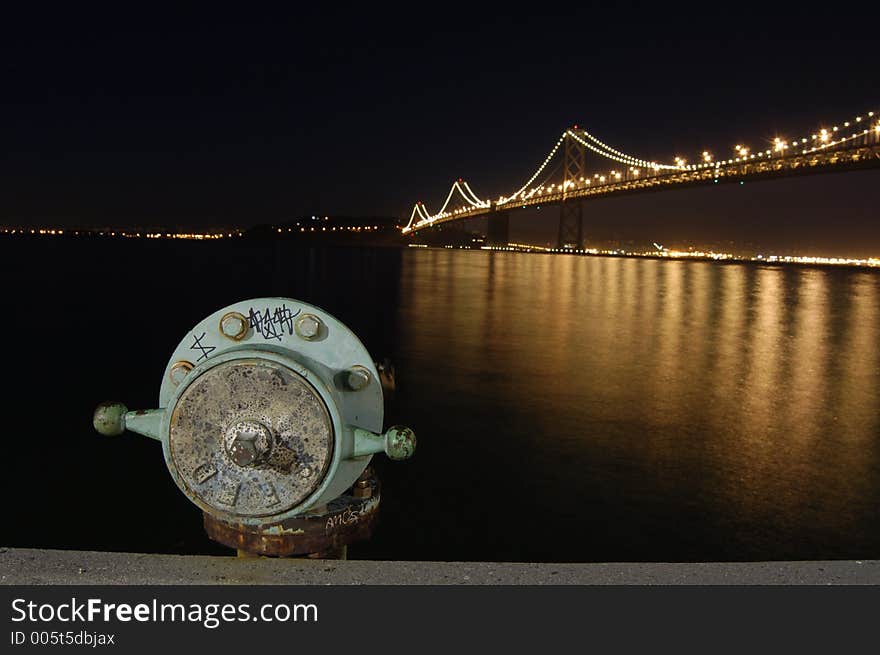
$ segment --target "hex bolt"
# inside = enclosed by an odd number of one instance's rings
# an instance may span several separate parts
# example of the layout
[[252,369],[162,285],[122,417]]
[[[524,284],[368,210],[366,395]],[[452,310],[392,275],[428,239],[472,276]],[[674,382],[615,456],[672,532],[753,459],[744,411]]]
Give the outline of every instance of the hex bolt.
[[183,360],[181,360],[173,364],[170,370],[169,375],[170,380],[175,386],[179,386],[194,367],[193,363]]
[[233,340],[238,341],[244,338],[248,332],[249,326],[248,319],[243,315],[238,312],[229,312],[222,317],[220,321],[220,330],[223,335]]
[[255,448],[253,439],[248,439],[244,436],[239,435],[234,441],[229,450],[230,455],[234,462],[239,465],[244,467],[253,465],[256,461],[259,454]]
[[352,492],[353,497],[358,498],[370,498],[372,495],[372,487],[369,480],[358,480],[353,487]]
[[295,324],[295,332],[302,338],[308,340],[314,340],[320,336],[322,324],[321,320],[316,316],[312,314],[305,314],[298,318]]
[[246,419],[235,422],[227,429],[224,439],[227,453],[232,461],[242,467],[250,467],[255,466],[265,459],[272,448],[274,437],[270,429],[258,421]]
[[366,368],[357,364],[349,370],[346,379],[347,385],[351,390],[358,391],[364,389],[369,385],[372,378],[370,371]]

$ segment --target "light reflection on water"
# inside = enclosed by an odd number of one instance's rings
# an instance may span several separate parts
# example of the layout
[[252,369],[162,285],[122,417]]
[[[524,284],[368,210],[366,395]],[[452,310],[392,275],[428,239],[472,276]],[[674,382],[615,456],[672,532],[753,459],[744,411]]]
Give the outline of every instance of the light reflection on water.
[[[109,244],[75,241],[7,243],[0,261],[8,306],[14,310],[6,367],[15,374],[9,393],[8,433],[25,436],[11,442],[8,488],[31,490],[38,461],[40,487],[10,506],[11,546],[159,552],[227,552],[204,537],[199,510],[180,494],[166,470],[158,443],[131,435],[108,441],[95,435],[90,418],[95,403],[114,397],[137,409],[152,407],[167,357],[188,326],[234,300],[264,296],[294,297],[327,309],[355,330],[375,358],[389,356],[397,368],[397,393],[385,423],[411,425],[420,439],[415,458],[402,464],[374,459],[383,484],[380,527],[371,541],[351,547],[350,557],[391,560],[652,561],[880,558],[880,271],[437,250],[315,248],[282,242]],[[78,508],[108,520],[84,521],[81,512],[54,511],[46,521],[46,503],[75,492]],[[242,275],[220,275],[232,260]]]
[[[880,442],[879,275],[855,271],[645,260],[445,251],[406,252],[401,273],[400,367],[407,379],[404,396],[417,410],[423,444],[448,462],[436,493],[449,495],[446,524],[468,524],[472,534],[478,521],[453,512],[485,512],[484,521],[500,532],[492,537],[498,559],[770,559],[880,555],[880,476],[877,455]],[[464,537],[445,535],[449,553],[467,549]]]

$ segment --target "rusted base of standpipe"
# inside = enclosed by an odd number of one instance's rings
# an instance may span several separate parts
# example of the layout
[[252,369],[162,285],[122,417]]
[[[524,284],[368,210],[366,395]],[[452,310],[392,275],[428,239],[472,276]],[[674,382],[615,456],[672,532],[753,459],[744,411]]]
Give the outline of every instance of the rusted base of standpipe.
[[346,559],[349,544],[369,538],[372,534],[378,515],[380,492],[379,481],[369,467],[350,490],[327,505],[297,517],[280,522],[253,526],[224,521],[204,513],[204,527],[209,537],[214,541],[236,550],[239,557],[303,557],[329,559]]

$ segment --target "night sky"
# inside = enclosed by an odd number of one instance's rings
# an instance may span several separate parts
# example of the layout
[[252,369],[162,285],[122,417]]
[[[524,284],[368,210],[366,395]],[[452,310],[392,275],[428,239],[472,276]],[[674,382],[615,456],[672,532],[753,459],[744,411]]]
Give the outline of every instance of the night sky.
[[[149,6],[91,13],[79,8],[4,11],[0,25],[0,138],[0,222],[9,224],[247,226],[310,214],[391,215],[407,218],[416,199],[438,208],[454,178],[465,177],[478,194],[492,197],[515,190],[530,176],[565,127],[576,122],[616,148],[646,159],[697,158],[704,148],[723,155],[739,142],[761,149],[775,136],[798,137],[880,107],[876,81],[876,10],[832,6],[820,15],[802,5],[706,3],[685,11],[663,3],[640,5],[617,2],[586,8],[531,6],[541,14],[477,9],[466,3],[379,10],[367,3],[351,8],[329,3],[241,9],[161,12]],[[658,194],[587,204],[589,234],[660,239],[739,239],[876,256],[880,250],[878,170]],[[519,221],[526,233],[543,224]]]

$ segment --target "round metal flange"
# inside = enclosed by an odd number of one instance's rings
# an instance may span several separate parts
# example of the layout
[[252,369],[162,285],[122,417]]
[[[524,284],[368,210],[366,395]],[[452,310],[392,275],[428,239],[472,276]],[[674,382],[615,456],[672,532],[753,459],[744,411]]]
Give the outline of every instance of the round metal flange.
[[170,417],[168,438],[170,459],[187,495],[206,511],[242,517],[258,517],[280,514],[300,504],[319,487],[331,462],[334,448],[334,426],[326,404],[314,386],[293,369],[268,359],[245,358],[225,361],[204,371],[181,391]]
[[[233,303],[205,317],[188,331],[169,358],[161,384],[158,407],[165,409],[157,430],[167,465],[177,485],[197,506],[221,520],[256,526],[297,516],[336,498],[354,483],[371,460],[369,456],[353,457],[355,429],[382,433],[384,402],[378,373],[364,345],[342,322],[320,308],[289,298],[257,298]],[[315,445],[302,435],[300,452],[289,430],[296,428],[296,416],[309,408],[291,409],[289,397],[278,401],[276,415],[268,415],[258,400],[266,391],[238,378],[225,386],[218,381],[229,362],[241,362],[250,359],[276,370],[288,369],[300,383],[299,388],[322,404],[325,418],[317,423],[329,423],[328,450],[320,456],[308,450]],[[271,390],[282,397],[297,383]],[[287,406],[286,420],[279,408]],[[351,372],[360,372],[352,383]]]
[[[169,407],[180,385],[188,381],[194,366],[196,372],[210,362],[233,352],[245,349],[271,352],[292,359],[322,378],[336,394],[336,401],[343,423],[379,433],[383,427],[384,402],[380,377],[369,353],[354,333],[334,316],[315,306],[291,298],[265,297],[237,302],[218,310],[201,320],[186,333],[171,355],[161,382],[158,407]],[[348,370],[364,370],[363,380],[356,380],[357,391],[347,384]],[[338,375],[342,384],[333,384],[333,378]]]

